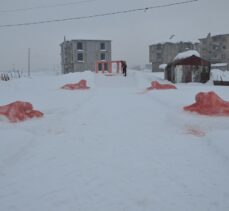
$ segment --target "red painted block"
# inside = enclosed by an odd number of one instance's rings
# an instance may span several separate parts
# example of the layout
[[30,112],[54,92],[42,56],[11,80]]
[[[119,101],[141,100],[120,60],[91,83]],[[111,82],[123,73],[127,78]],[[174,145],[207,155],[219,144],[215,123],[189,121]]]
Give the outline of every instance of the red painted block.
[[176,89],[176,86],[175,86],[171,84],[160,84],[160,83],[156,81],[152,81],[151,84],[151,86],[147,88],[147,90],[151,90],[155,89],[159,90],[163,89],[161,90],[168,89]]
[[0,115],[2,115],[6,116],[9,120],[11,122],[18,122],[22,121],[36,117],[42,117],[44,114],[42,112],[35,110],[33,110],[33,107],[31,103],[27,102],[19,101],[18,101],[2,106],[0,106]]
[[189,106],[184,107],[185,112],[186,111],[195,112],[199,114],[213,116],[229,116],[229,102],[225,101],[221,98],[215,93],[214,92],[210,92],[206,93],[201,92],[196,95],[196,102],[193,104]]
[[77,83],[73,84],[67,84],[60,88],[64,89],[71,90],[78,90],[76,89],[81,90],[83,90],[91,88],[87,86],[87,82],[86,80],[82,80]]

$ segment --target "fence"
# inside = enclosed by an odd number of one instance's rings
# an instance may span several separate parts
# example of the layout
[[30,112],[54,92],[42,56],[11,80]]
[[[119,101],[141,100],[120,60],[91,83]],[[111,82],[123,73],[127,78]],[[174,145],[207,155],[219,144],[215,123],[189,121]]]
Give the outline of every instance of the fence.
[[6,81],[17,78],[21,78],[23,76],[22,71],[16,70],[12,71],[6,72],[0,72],[0,80],[5,81]]

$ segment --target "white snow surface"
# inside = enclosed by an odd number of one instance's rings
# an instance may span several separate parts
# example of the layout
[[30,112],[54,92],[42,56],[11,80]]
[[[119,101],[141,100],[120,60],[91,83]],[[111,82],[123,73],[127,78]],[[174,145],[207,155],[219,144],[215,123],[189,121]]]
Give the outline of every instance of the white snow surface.
[[194,56],[199,57],[200,57],[199,51],[198,53],[196,50],[187,50],[189,51],[182,52],[178,54],[177,55],[174,59],[174,61],[183,59],[188,58],[194,55]]
[[[90,72],[78,73],[57,76],[51,75],[17,79],[6,82],[0,81],[0,106],[19,100],[31,102],[37,110],[44,112],[43,118],[29,120],[19,123],[10,123],[1,117],[0,124],[0,210],[5,211],[151,211],[229,211],[229,117],[210,117],[184,112],[182,107],[194,103],[195,95],[199,92],[215,91],[222,98],[229,101],[228,87],[214,87],[212,83],[204,84],[195,83],[185,84],[176,84],[177,90],[161,90],[145,92],[145,88],[149,86],[152,80],[156,80],[162,83],[167,83],[158,74],[129,70],[127,78],[121,75],[107,76]],[[63,84],[77,82],[82,79],[86,79],[91,89],[84,91],[73,91],[60,89]],[[200,136],[193,135],[190,131],[200,131]]]
[[210,78],[213,82],[214,80],[218,81],[229,81],[229,71],[224,71],[217,69],[211,69],[211,73]]
[[214,63],[216,64],[211,64],[211,67],[224,67],[228,65],[227,63]]
[[161,64],[160,66],[159,64],[159,69],[165,70],[165,69],[167,66],[167,64]]

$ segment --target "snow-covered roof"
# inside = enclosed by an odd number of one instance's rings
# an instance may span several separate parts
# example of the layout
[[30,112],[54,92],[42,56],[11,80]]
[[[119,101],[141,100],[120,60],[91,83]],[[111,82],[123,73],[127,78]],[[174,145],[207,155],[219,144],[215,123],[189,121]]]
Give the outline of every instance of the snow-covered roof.
[[167,66],[167,64],[161,64],[160,66],[159,64],[159,69],[163,69],[164,70]]
[[228,65],[227,63],[218,63],[214,64],[211,64],[212,67],[224,67]]
[[101,36],[97,34],[90,34],[79,33],[75,34],[71,36],[72,38],[73,39],[69,39],[69,37],[65,37],[64,40],[67,41],[111,41],[113,40],[109,39],[108,38],[101,35]]
[[195,50],[187,50],[189,51],[182,52],[177,55],[174,59],[174,61],[183,59],[188,58],[192,56],[200,57],[200,54]]
[[174,34],[172,34],[168,36],[166,35],[158,37],[158,39],[156,40],[154,40],[154,44],[164,44],[168,42],[170,43],[174,43],[174,44],[182,42],[184,43],[188,42],[195,43],[200,43],[199,39],[197,38],[185,38],[184,36],[176,34],[176,35]]

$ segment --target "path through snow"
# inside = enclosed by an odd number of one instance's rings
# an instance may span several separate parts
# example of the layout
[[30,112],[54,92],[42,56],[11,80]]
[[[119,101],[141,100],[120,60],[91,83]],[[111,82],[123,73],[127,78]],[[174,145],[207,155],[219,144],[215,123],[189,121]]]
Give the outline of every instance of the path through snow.
[[[9,94],[6,99],[10,100],[19,97],[32,100],[45,114],[44,119],[32,120],[17,124],[10,124],[0,120],[1,135],[0,148],[0,210],[19,211],[96,211],[118,211],[149,211],[156,210],[169,211],[173,210],[188,211],[224,211],[229,210],[229,183],[228,118],[207,118],[183,112],[182,107],[192,101],[197,90],[208,90],[214,87],[199,85],[201,86],[190,85],[183,89],[181,84],[177,90],[154,91],[143,94],[138,94],[145,89],[155,77],[149,73],[129,72],[128,77],[95,75],[90,73],[73,74],[46,79],[42,78],[27,79],[14,81],[5,86],[1,85],[3,90],[7,88]],[[83,78],[87,79],[91,89],[83,92],[60,90],[62,84]],[[207,132],[205,136],[200,138],[186,133],[186,126],[198,127]],[[42,87],[38,88],[42,81]]]

